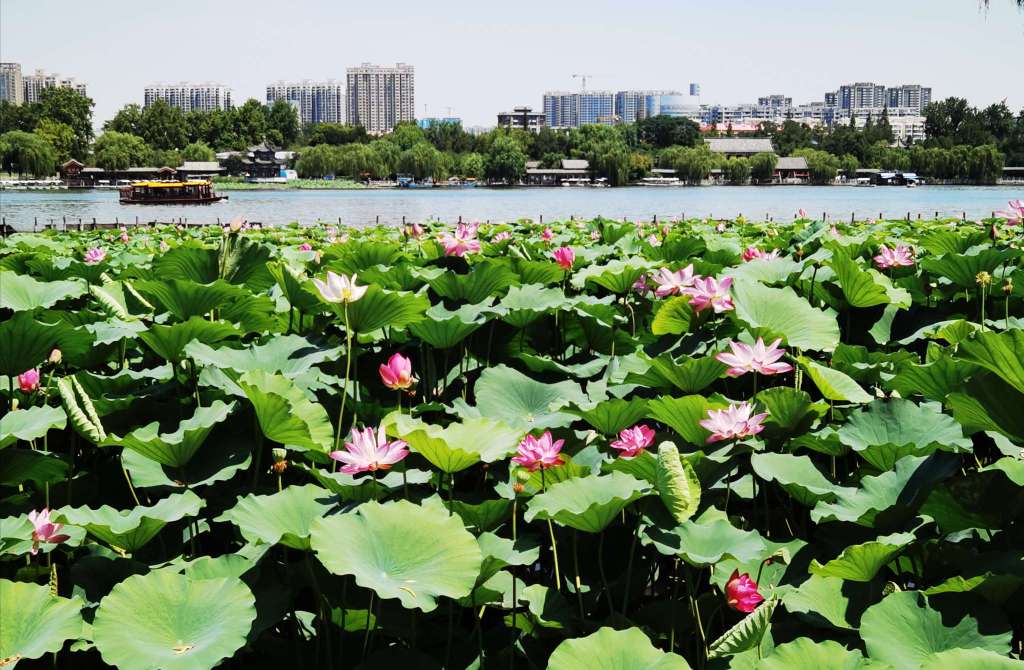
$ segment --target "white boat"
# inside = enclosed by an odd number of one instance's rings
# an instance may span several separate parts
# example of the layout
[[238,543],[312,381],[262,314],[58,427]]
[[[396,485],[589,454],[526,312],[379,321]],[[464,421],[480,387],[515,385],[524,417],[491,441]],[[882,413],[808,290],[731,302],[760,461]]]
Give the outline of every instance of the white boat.
[[663,187],[664,186],[679,186],[680,180],[676,177],[668,177],[656,176],[654,177],[646,177],[641,180],[640,185],[645,186]]
[[857,187],[871,187],[875,186],[870,177],[860,177],[856,178],[853,185]]

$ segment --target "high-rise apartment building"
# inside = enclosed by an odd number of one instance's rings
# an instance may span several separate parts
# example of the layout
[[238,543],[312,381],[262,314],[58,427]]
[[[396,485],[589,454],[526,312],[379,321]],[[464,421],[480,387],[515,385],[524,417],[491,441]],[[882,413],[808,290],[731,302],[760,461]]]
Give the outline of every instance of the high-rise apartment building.
[[915,109],[919,115],[931,101],[932,91],[930,87],[924,87],[919,84],[905,84],[895,87],[891,87],[886,89],[887,106],[891,108],[906,108]]
[[867,82],[856,82],[858,83],[841,85],[836,92],[837,107],[844,110],[864,108],[882,108],[886,106],[886,90],[884,85]]
[[672,90],[632,90],[616,92],[614,100],[614,112],[620,122],[631,123],[644,118],[648,115],[648,111],[651,107],[650,103],[651,99],[659,99],[664,96],[678,96],[681,92]]
[[579,92],[549,91],[544,94],[544,113],[547,126],[555,128],[575,128],[582,125],[602,123],[607,124],[616,122],[615,109],[615,95],[610,91],[593,91]]
[[529,132],[538,132],[546,125],[546,119],[545,114],[538,112],[534,112],[532,108],[528,106],[515,107],[512,112],[500,112],[497,116],[497,127],[511,130],[516,129],[525,130]]
[[146,86],[144,96],[144,105],[148,107],[158,100],[162,100],[171,106],[180,109],[185,112],[194,111],[200,111],[207,112],[217,110],[226,110],[232,107],[231,89],[221,84],[209,83],[195,83],[182,82],[175,84],[166,84],[160,83]]
[[24,101],[24,87],[21,64],[19,63],[7,62],[9,63],[0,63],[0,101],[6,101],[15,105],[21,105]]
[[364,63],[359,66],[347,69],[347,123],[363,126],[367,132],[376,134],[390,132],[398,122],[415,121],[415,93],[414,66],[398,62],[394,67],[388,67]]
[[906,84],[894,87],[889,87],[869,82],[857,82],[859,83],[841,85],[835,93],[825,92],[825,106],[835,107],[843,111],[847,117],[850,110],[893,108],[903,108],[915,110],[918,115],[931,101],[932,92],[930,87],[925,87],[918,84]]
[[38,102],[42,91],[48,88],[64,87],[73,89],[83,96],[87,95],[86,84],[77,81],[72,77],[62,77],[56,73],[48,73],[38,68],[33,74],[23,76],[23,101],[29,104]]
[[302,124],[325,123],[345,123],[345,85],[330,79],[325,82],[314,82],[307,80],[293,82],[280,81],[266,86],[266,101],[268,106],[277,100],[284,100],[296,107],[299,119]]

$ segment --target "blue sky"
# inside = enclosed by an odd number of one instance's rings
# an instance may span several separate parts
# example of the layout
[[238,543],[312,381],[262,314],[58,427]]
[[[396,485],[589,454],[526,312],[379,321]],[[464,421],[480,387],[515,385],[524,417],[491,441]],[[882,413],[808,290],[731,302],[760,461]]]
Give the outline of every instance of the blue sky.
[[0,0],[0,60],[21,62],[26,72],[40,67],[87,81],[99,123],[129,101],[141,103],[145,84],[158,81],[215,80],[233,87],[236,99],[265,98],[265,84],[280,79],[344,79],[346,67],[367,61],[385,64],[403,60],[416,66],[416,115],[446,115],[448,106],[469,125],[493,125],[497,111],[524,103],[539,107],[544,89],[576,89],[571,73],[593,73],[589,88],[684,88],[693,80],[702,83],[704,102],[753,102],[760,94],[785,93],[800,102],[822,99],[822,93],[848,81],[931,84],[936,97],[959,95],[980,106],[1005,98],[1015,111],[1023,107],[1024,15],[1011,0],[992,0],[989,11],[980,10],[977,0],[818,0],[703,2],[658,0],[469,2],[392,0],[379,3],[249,0],[188,3],[30,0]]

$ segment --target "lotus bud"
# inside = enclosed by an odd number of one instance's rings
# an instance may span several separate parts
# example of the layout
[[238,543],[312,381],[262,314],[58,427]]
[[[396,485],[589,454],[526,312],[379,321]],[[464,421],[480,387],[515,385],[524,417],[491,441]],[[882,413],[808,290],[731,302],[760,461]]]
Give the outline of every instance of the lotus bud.
[[49,362],[54,365],[59,365],[62,360],[62,351],[58,348],[54,348],[51,352],[48,359]]
[[517,494],[519,494],[523,492],[525,488],[524,484],[517,481],[512,486],[513,491]]
[[1005,282],[1002,287],[1003,294],[1009,295],[1013,292],[1014,286],[1011,278],[1007,278]]
[[19,407],[19,402],[17,398],[13,398],[11,401],[11,407],[12,411],[17,410]]
[[531,471],[524,469],[517,469],[515,473],[516,477],[520,482],[524,483],[529,481],[532,475]]

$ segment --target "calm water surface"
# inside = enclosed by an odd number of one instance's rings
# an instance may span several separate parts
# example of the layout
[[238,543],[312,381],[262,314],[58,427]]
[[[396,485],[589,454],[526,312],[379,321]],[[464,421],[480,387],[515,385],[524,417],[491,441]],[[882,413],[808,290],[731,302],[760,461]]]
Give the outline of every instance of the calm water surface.
[[816,218],[824,213],[833,218],[900,217],[907,216],[962,216],[979,218],[1004,207],[1010,198],[1024,198],[1024,185],[983,187],[927,186],[910,189],[899,187],[862,188],[846,186],[559,188],[308,191],[229,191],[229,200],[210,205],[161,206],[119,205],[117,191],[0,191],[0,216],[16,229],[31,230],[34,220],[43,225],[52,220],[114,222],[176,221],[180,218],[196,223],[224,222],[240,214],[251,221],[280,224],[296,221],[305,224],[341,221],[350,225],[363,225],[377,221],[391,224],[432,219],[501,221],[544,216],[548,220],[602,216],[613,218],[643,219],[688,216],[727,218],[742,214],[749,218],[791,218],[801,207]]

